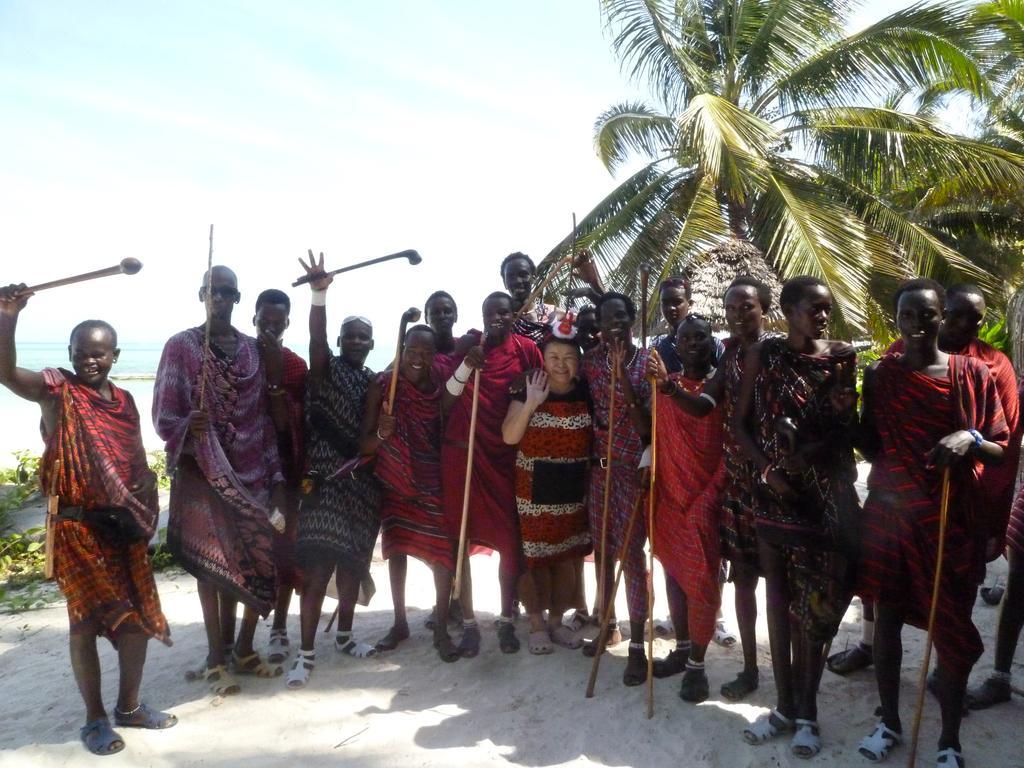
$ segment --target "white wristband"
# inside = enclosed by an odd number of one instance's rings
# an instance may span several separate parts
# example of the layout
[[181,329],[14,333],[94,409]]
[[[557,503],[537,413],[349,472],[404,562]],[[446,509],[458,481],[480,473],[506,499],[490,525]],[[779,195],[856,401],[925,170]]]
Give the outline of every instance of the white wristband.
[[710,402],[712,407],[717,407],[717,402],[710,394],[702,392],[698,397],[705,399]]
[[462,361],[456,370],[453,375],[464,385],[467,381],[474,369],[464,361]]
[[447,391],[452,395],[456,397],[461,395],[465,388],[465,382],[461,382],[456,379],[455,375],[454,375],[448,379],[445,386]]
[[311,296],[311,306],[326,306],[326,289],[319,290],[313,289]]

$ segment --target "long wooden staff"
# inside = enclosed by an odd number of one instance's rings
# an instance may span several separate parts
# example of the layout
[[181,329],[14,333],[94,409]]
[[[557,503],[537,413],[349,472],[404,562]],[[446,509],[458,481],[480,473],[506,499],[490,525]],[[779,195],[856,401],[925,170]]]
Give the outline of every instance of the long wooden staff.
[[453,584],[453,593],[456,597],[460,595],[464,555],[465,555],[471,480],[472,476],[476,426],[479,400],[480,382],[480,368],[474,369],[471,414],[468,441],[468,446],[459,541],[455,576]]
[[[615,430],[615,404],[618,373],[621,358],[618,349],[610,346],[608,351],[611,367],[611,377],[610,382],[605,475],[604,480],[601,533],[601,543],[599,555],[596,563],[599,569],[598,590],[598,606],[603,609],[606,603],[605,594],[606,573],[609,566],[607,555],[608,523],[609,512],[612,468],[612,452]],[[602,628],[607,622],[608,612],[604,612],[599,618]],[[598,655],[603,648],[598,646]],[[615,566],[613,560],[611,568]]]
[[936,616],[945,543],[945,535],[947,526],[950,489],[950,469],[946,467],[943,474],[940,508],[939,535],[937,557],[927,629],[925,652],[920,674],[918,698],[912,732],[911,746],[907,764],[908,768],[915,766],[920,728],[927,685],[933,634]]
[[199,390],[198,407],[201,411],[204,406],[204,396],[207,379],[207,370],[210,345],[212,302],[212,271],[213,237],[214,225],[211,223],[209,237],[208,263],[205,281],[206,287],[204,299],[206,318],[203,357]]
[[[653,612],[654,606],[654,524],[657,445],[657,382],[653,375],[650,379],[652,396],[651,403],[651,440],[650,444],[651,458],[649,471],[648,504],[648,518],[647,522],[649,547],[646,579],[647,593],[647,630],[648,638],[647,661],[647,719],[653,718],[654,709],[653,684],[653,649],[655,633]],[[640,271],[641,308],[641,338],[643,347],[647,349],[647,321],[650,268],[645,264]]]
[[59,511],[58,483],[61,466],[61,462],[58,458],[54,463],[52,470],[51,480],[48,498],[45,530],[44,561],[44,578],[48,580],[52,579],[54,575],[54,551],[56,518]]
[[421,314],[419,309],[415,307],[411,307],[403,313],[401,318],[394,360],[392,368],[387,405],[387,415],[393,414],[394,401],[395,399],[404,341],[407,327],[409,322],[417,322]]
[[647,575],[648,611],[647,696],[647,719],[653,718],[654,710],[653,681],[653,649],[655,633],[653,610],[654,606],[654,548],[655,544],[654,525],[655,507],[656,503],[655,488],[657,457],[657,408],[658,390],[656,382],[652,382],[651,397],[651,458],[649,472],[648,503],[648,534],[649,546]]
[[[599,609],[603,611],[605,616],[611,613],[623,572],[626,555],[643,497],[639,495],[635,502],[628,521],[624,539],[620,548],[619,561],[615,574],[612,590],[608,596],[607,603],[599,603]],[[593,658],[592,665],[585,696],[587,698],[593,698],[601,658],[604,654],[604,647],[610,628],[606,621],[601,624],[596,643],[596,652]]]

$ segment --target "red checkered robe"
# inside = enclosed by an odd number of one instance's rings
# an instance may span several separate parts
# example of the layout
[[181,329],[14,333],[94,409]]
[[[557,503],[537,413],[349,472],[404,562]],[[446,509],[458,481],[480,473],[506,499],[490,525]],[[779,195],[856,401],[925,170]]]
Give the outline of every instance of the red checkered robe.
[[[644,449],[644,443],[630,416],[621,383],[617,381],[614,393],[615,409],[615,424],[611,426],[612,450],[611,484],[609,496],[607,543],[612,559],[621,551],[630,516],[641,494],[638,479],[638,465]],[[609,434],[609,416],[611,377],[608,347],[603,344],[585,353],[578,373],[588,384],[593,404],[594,439],[592,450],[593,461],[588,490],[591,535],[597,554],[601,548],[605,482],[607,471],[595,463],[607,458]],[[633,529],[625,559],[625,575],[630,621],[645,621],[647,614],[646,564],[644,554],[644,542],[646,538],[646,514],[641,510]],[[652,393],[646,377],[646,367],[650,352],[645,349],[638,349],[627,369],[637,404],[646,402]]]
[[[923,629],[927,623],[936,565],[942,473],[927,466],[926,454],[945,436],[959,429],[976,428],[990,441],[1005,445],[1009,435],[994,380],[985,365],[969,357],[949,356],[949,378],[936,379],[903,367],[898,356],[887,356],[878,363],[869,407],[881,440],[881,453],[874,461],[868,482],[869,494],[864,509],[863,546],[859,590],[863,598],[900,608],[907,622]],[[978,584],[983,575],[985,542],[992,530],[992,512],[979,503],[979,463],[968,458],[952,468],[949,511],[934,639],[942,667],[957,676],[966,676],[983,651],[980,635],[970,618]]]
[[[654,529],[654,552],[672,579],[681,587],[687,598],[687,617],[690,638],[697,645],[709,645],[714,633],[717,612],[721,601],[719,587],[721,497],[725,486],[723,455],[724,428],[721,408],[702,418],[689,414],[671,397],[659,396],[657,415],[656,507]],[[680,387],[694,395],[703,391],[705,381],[695,381],[673,373],[670,377]]]
[[[1024,433],[1024,424],[1020,418],[1018,383],[1013,365],[1007,356],[992,346],[978,339],[973,339],[967,346],[956,354],[977,359],[987,366],[993,377],[1010,435],[1002,463],[982,468],[983,481],[979,490],[996,516],[993,522],[995,534],[1001,540],[1007,527],[1007,523],[1014,500],[1014,490],[1021,451],[1021,440]],[[889,347],[888,354],[901,354],[904,348],[903,339],[898,339]],[[1019,530],[1020,543],[1024,541],[1024,519],[1016,521],[1015,525]],[[1018,545],[1024,548],[1024,543]]]
[[156,479],[148,467],[141,437],[138,413],[131,394],[110,384],[112,400],[107,400],[96,390],[81,383],[75,375],[66,370],[47,369],[42,372],[51,397],[58,399],[57,421],[53,433],[44,436],[46,444],[40,471],[41,486],[48,492],[54,488],[63,505],[89,509],[121,507],[127,524],[113,525],[96,520],[53,520],[55,579],[66,599],[71,633],[97,633],[116,643],[119,630],[138,630],[171,646],[169,629],[162,611],[146,548],[159,514]]

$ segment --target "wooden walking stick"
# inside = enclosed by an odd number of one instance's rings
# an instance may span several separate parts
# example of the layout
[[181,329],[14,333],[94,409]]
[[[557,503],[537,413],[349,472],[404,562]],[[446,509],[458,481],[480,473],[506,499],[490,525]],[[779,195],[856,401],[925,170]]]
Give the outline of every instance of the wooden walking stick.
[[[649,378],[651,386],[651,438],[650,445],[651,457],[648,478],[648,535],[649,547],[646,579],[647,593],[647,628],[648,638],[647,661],[647,719],[653,718],[654,709],[653,686],[653,649],[655,632],[653,612],[654,604],[654,524],[657,447],[657,382],[654,376]],[[644,264],[640,271],[641,309],[641,338],[643,347],[647,349],[647,320],[650,267]]]
[[58,459],[54,463],[52,471],[50,487],[47,502],[47,509],[45,529],[44,559],[44,579],[51,580],[54,576],[54,558],[55,528],[56,520],[59,510],[58,481],[62,462]]
[[212,309],[212,271],[213,237],[214,225],[210,224],[208,262],[205,283],[204,303],[206,312],[206,319],[202,365],[200,377],[198,405],[198,409],[202,411],[204,404],[204,397],[207,378],[207,360],[210,348],[210,329]]
[[916,757],[929,668],[933,633],[937,611],[943,558],[944,553],[950,491],[950,468],[946,467],[943,473],[940,510],[938,549],[927,628],[925,652],[920,674],[917,703],[912,732],[911,746],[907,764],[908,768],[912,768],[916,763]]
[[398,335],[398,339],[391,374],[387,404],[387,414],[392,416],[403,347],[407,327],[410,322],[416,322],[420,319],[421,313],[419,309],[415,307],[411,307],[402,314]]
[[41,291],[73,284],[94,279],[120,274],[133,275],[139,272],[143,265],[138,259],[127,257],[115,266],[73,276],[62,278],[28,287],[16,293],[21,296],[37,293]]
[[468,447],[459,540],[455,575],[452,593],[457,597],[460,593],[468,523],[468,516],[475,441],[475,434],[479,401],[480,379],[480,368],[474,369],[472,402],[468,442]]
[[[612,468],[612,452],[615,427],[615,404],[618,372],[621,361],[621,356],[617,347],[610,347],[608,351],[611,361],[611,377],[609,391],[607,445],[604,470],[605,474],[604,479],[600,552],[597,564],[600,570],[598,582],[598,606],[603,609],[605,605],[605,594],[606,572],[608,567],[607,558],[607,533],[609,512]],[[599,617],[602,627],[607,623],[607,612]],[[599,645],[598,651],[602,650]]]
[[[623,572],[628,546],[631,541],[636,518],[643,500],[643,496],[639,496],[635,502],[626,527],[626,533],[620,550],[618,566],[615,573],[612,590],[606,603],[599,603],[599,609],[603,612],[602,616],[607,616],[612,611]],[[596,642],[596,652],[593,658],[590,676],[588,682],[585,698],[593,698],[601,658],[604,652],[604,647],[610,627],[606,621],[601,626]]]
[[647,702],[647,719],[653,718],[654,710],[653,685],[653,650],[655,631],[653,612],[654,606],[654,548],[655,544],[654,525],[655,506],[656,502],[655,487],[657,460],[657,405],[658,391],[656,382],[652,381],[651,404],[651,458],[649,472],[648,501],[648,536],[649,544],[647,578],[648,606]]

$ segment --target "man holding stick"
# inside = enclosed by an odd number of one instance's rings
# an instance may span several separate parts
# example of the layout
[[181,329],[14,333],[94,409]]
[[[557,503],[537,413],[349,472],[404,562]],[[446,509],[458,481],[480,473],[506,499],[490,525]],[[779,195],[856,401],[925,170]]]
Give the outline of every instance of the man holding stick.
[[[270,677],[282,670],[268,666],[252,648],[257,616],[269,614],[275,598],[276,578],[270,509],[284,507],[284,485],[274,426],[270,415],[267,377],[256,339],[238,332],[230,323],[233,309],[240,299],[235,272],[224,266],[213,266],[204,276],[198,299],[207,305],[207,323],[176,334],[165,345],[157,371],[153,400],[153,418],[157,433],[166,441],[167,465],[173,473],[167,543],[187,571],[197,579],[209,651],[204,667],[192,676],[207,681],[216,694],[235,693],[240,689],[227,670],[228,654],[236,673]],[[233,642],[236,601],[246,605],[237,641]]]
[[[513,299],[508,294],[497,292],[486,297],[482,306],[484,331],[479,344],[471,349],[447,382],[445,400],[451,404],[442,449],[442,479],[445,514],[453,538],[459,538],[463,508],[474,389],[471,379],[474,371],[479,370],[478,410],[468,501],[468,522],[466,544],[497,551],[500,555],[501,614],[498,627],[499,645],[503,653],[518,652],[520,645],[515,633],[513,610],[517,580],[524,567],[521,548],[515,492],[515,447],[506,445],[502,437],[502,425],[511,400],[509,385],[527,371],[542,367],[543,359],[536,345],[528,339],[512,333]],[[472,610],[470,570],[467,557],[461,596],[465,630],[458,646],[463,656],[472,657],[479,653],[480,635]]]
[[[646,679],[647,661],[643,646],[644,626],[647,615],[647,569],[644,555],[645,525],[636,525],[628,543],[624,541],[630,515],[641,492],[637,472],[645,441],[650,432],[650,417],[646,405],[650,397],[650,381],[646,378],[649,351],[635,346],[631,334],[637,312],[632,300],[622,293],[606,292],[598,301],[597,310],[601,331],[602,345],[584,354],[579,375],[588,383],[594,407],[594,437],[588,495],[591,529],[604,603],[610,602],[614,563],[618,553],[623,552],[631,637],[627,665],[623,678],[624,685],[642,685]],[[600,617],[611,630],[606,637],[606,646],[621,642],[613,607],[607,615]],[[584,647],[584,653],[591,656],[605,651],[594,642]],[[607,611],[608,605],[599,605],[599,611]]]
[[[874,660],[882,713],[874,730],[857,748],[870,761],[882,760],[903,738],[898,706],[902,657],[901,633],[904,622],[923,628],[928,624],[930,604],[936,612],[934,641],[938,656],[937,691],[942,714],[938,765],[963,766],[959,733],[968,676],[984,647],[971,617],[977,586],[984,572],[986,542],[992,534],[991,510],[977,505],[981,464],[1000,462],[1009,434],[994,381],[987,367],[975,359],[944,353],[938,346],[938,333],[945,311],[945,291],[931,279],[914,279],[901,284],[894,298],[897,326],[904,342],[904,354],[887,356],[866,371],[857,446],[872,463],[863,518],[863,539],[858,592],[876,605]],[[941,506],[948,509],[943,558],[940,531]],[[948,504],[941,502],[944,470],[948,470],[949,484]]]
[[351,316],[343,320],[338,338],[341,355],[334,355],[327,340],[326,293],[334,278],[325,274],[322,252],[317,262],[310,250],[308,266],[300,260],[309,275],[312,294],[309,321],[310,344],[307,415],[310,485],[300,508],[296,549],[297,561],[304,575],[301,603],[301,648],[286,683],[291,689],[305,686],[315,665],[315,638],[327,585],[334,575],[338,591],[338,624],[334,649],[353,658],[366,658],[377,654],[373,646],[355,640],[352,634],[355,606],[363,583],[370,587],[369,568],[380,525],[380,487],[367,462],[360,459],[360,444],[366,411],[366,397],[373,375],[364,362],[374,345],[372,324],[365,317]]
[[15,337],[17,321],[30,296],[23,285],[0,288],[0,382],[17,395],[40,405],[45,448],[40,470],[41,485],[58,502],[46,522],[52,531],[52,570],[69,609],[71,668],[86,707],[86,724],[81,730],[82,743],[96,755],[112,754],[125,748],[123,739],[112,729],[102,699],[97,637],[106,636],[117,649],[120,671],[119,693],[114,716],[116,726],[161,729],[175,725],[177,717],[150,709],[138,699],[149,637],[171,645],[169,631],[160,604],[147,553],[148,542],[155,528],[159,511],[155,476],[148,468],[140,434],[139,417],[131,394],[111,384],[107,377],[119,354],[116,331],[102,320],[86,320],[71,332],[69,355],[74,372],[50,368],[38,372],[16,367]]

